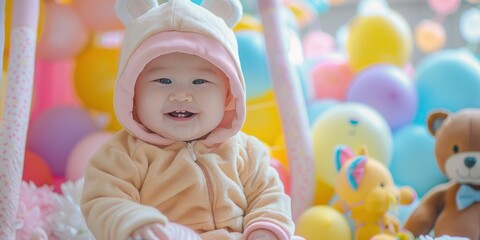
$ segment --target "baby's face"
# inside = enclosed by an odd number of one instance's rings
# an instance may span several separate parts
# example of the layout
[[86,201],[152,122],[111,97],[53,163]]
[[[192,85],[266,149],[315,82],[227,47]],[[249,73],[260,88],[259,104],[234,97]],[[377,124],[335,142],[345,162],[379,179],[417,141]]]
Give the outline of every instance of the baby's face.
[[138,120],[148,129],[166,138],[178,141],[188,141],[197,139],[206,135],[217,127],[223,118],[225,109],[225,101],[227,93],[226,86],[227,79],[224,73],[207,61],[197,56],[183,53],[170,53],[156,58],[147,64],[139,76],[135,85],[134,107]]

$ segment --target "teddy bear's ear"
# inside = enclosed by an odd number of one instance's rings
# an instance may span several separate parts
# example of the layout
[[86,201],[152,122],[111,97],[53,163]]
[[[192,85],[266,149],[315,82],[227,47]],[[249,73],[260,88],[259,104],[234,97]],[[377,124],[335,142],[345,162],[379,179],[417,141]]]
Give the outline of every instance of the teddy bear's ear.
[[364,156],[359,156],[352,160],[352,161],[346,170],[346,176],[349,184],[351,188],[358,191],[359,185],[364,175],[367,161],[367,158]]
[[444,121],[450,114],[450,113],[443,111],[433,111],[435,112],[431,112],[428,117],[427,124],[429,131],[432,136],[435,136],[438,130],[441,126]]
[[115,6],[116,13],[118,17],[123,23],[126,26],[130,25],[135,19],[141,16],[154,7],[158,6],[157,0],[117,0]]
[[335,150],[334,153],[335,154],[334,157],[337,171],[339,171],[344,164],[349,160],[355,156],[352,150],[348,147],[344,145],[338,145]]
[[223,19],[230,28],[232,28],[240,21],[242,14],[242,6],[239,0],[203,0],[201,5],[213,13],[217,16]]

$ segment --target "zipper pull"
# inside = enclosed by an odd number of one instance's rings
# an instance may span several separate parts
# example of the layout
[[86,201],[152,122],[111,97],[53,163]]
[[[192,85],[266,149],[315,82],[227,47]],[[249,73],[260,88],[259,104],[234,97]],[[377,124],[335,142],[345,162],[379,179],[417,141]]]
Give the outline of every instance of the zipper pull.
[[193,161],[197,161],[197,158],[194,152],[193,146],[194,142],[190,142],[188,143],[187,144],[187,149]]

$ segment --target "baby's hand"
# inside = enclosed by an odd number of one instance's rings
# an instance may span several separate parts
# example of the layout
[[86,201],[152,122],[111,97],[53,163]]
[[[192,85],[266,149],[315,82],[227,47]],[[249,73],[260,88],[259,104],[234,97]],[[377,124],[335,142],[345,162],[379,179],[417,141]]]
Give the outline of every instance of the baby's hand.
[[278,239],[275,234],[268,230],[264,229],[256,229],[258,230],[255,230],[248,236],[248,240],[278,240]]
[[155,224],[148,224],[141,227],[136,230],[129,236],[128,240],[164,240],[168,239],[168,238],[163,230],[163,226],[157,223],[153,223]]

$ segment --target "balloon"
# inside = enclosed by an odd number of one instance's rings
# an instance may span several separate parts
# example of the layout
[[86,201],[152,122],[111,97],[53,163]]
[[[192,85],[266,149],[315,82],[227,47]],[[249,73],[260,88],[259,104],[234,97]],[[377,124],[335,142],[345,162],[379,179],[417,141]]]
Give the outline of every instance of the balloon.
[[95,32],[118,30],[123,29],[123,25],[116,15],[115,8],[115,0],[104,0],[100,1],[96,0],[73,0],[73,7],[89,30]]
[[275,159],[289,172],[289,165],[287,153],[285,144],[285,140],[283,134],[281,134],[277,136],[277,137],[273,144],[273,145],[270,146],[270,152],[271,156]]
[[354,76],[353,72],[348,64],[347,60],[339,60],[333,59],[331,60],[326,60],[321,62],[317,65],[311,70],[310,75],[314,92],[314,99],[333,99],[342,101],[345,100],[348,87],[350,86],[350,83]]
[[314,205],[324,205],[329,204],[332,199],[332,197],[334,197],[335,192],[334,188],[323,181],[317,177],[316,182],[314,197]]
[[243,128],[242,126],[242,131],[249,135],[253,135],[265,142],[269,145],[273,145],[278,135],[282,132],[282,128],[280,120],[279,110],[275,100],[274,95],[272,91],[268,91],[266,94],[260,97],[247,100],[247,110],[245,122]]
[[82,102],[89,108],[105,112],[113,112],[113,100],[115,83],[117,74],[119,54],[118,49],[101,48],[92,46],[78,56],[73,78],[75,91]]
[[59,60],[55,61],[41,60],[37,59],[35,66],[35,83],[32,108],[30,117],[30,121],[35,121],[39,114],[46,110],[56,106],[62,106],[66,105],[73,106],[80,106],[80,103],[73,87],[72,75],[74,67],[74,63],[73,59]]
[[402,67],[409,61],[412,53],[412,39],[409,27],[404,18],[394,11],[390,11],[388,14],[365,16],[357,16],[350,25],[350,32],[347,41],[347,51],[349,55],[350,67],[357,72],[371,65],[379,63],[387,63],[396,65]]
[[429,112],[433,109],[444,109],[454,112],[464,108],[471,107],[476,108],[480,107],[480,64],[470,53],[465,50],[445,50],[429,55],[426,59],[422,60],[417,68],[416,85],[419,100],[418,110],[414,122],[420,124],[425,124]]
[[257,18],[250,14],[244,14],[241,19],[240,22],[232,29],[236,32],[241,31],[253,31],[260,32],[262,31],[262,27],[261,23]]
[[427,53],[435,51],[443,47],[445,43],[445,30],[443,26],[439,23],[431,20],[423,20],[416,26],[415,33],[415,40],[418,48],[422,51]]
[[317,177],[329,185],[333,187],[337,172],[334,163],[334,150],[337,145],[342,144],[349,146],[351,149],[358,150],[363,144],[367,147],[369,152],[369,156],[387,165],[390,161],[392,150],[392,138],[390,130],[386,121],[376,110],[366,105],[359,103],[344,103],[328,109],[318,118],[312,129],[316,168]]
[[323,113],[324,112],[330,108],[335,106],[339,104],[340,102],[336,100],[328,99],[324,99],[326,100],[315,100],[307,104],[307,112],[309,120],[310,126],[312,126]]
[[332,6],[335,5],[339,5],[344,3],[346,1],[344,0],[329,0],[329,2]]
[[106,132],[94,132],[82,138],[73,148],[69,155],[66,166],[66,171],[65,176],[67,180],[74,181],[84,177],[87,164],[90,159],[101,146],[109,140],[110,140],[114,133]]
[[397,67],[392,65],[381,64],[379,65],[374,65],[363,70],[359,73],[348,90],[347,97],[347,101],[359,102],[371,106],[383,116],[392,130],[409,123],[412,122],[417,110],[418,102],[415,87],[402,70]]
[[[285,1],[285,5],[290,12],[293,16],[296,21],[295,20],[295,25],[304,26],[305,26],[312,21],[315,14],[312,8],[313,6],[305,4],[303,2],[288,0]],[[320,5],[319,8],[321,8]],[[324,0],[319,0],[322,1]],[[284,13],[287,14],[289,13]]]
[[35,186],[41,186],[46,184],[51,185],[53,184],[53,177],[51,172],[48,166],[42,158],[37,154],[26,148],[25,154],[25,158],[23,168],[23,173],[22,180],[27,182],[31,181],[37,185]]
[[408,125],[395,132],[394,137],[394,145],[393,156],[389,168],[396,184],[401,185],[408,185],[415,189],[420,198],[431,189],[431,188],[448,180],[441,172],[438,168],[434,152],[435,140],[429,133],[425,126],[421,125]]
[[88,34],[86,29],[81,20],[75,12],[70,6],[59,4],[53,1],[47,1],[45,6],[47,12],[45,20],[45,27],[37,47],[37,56],[42,59],[62,59],[72,57],[79,53],[86,45],[88,38]]
[[268,90],[272,88],[270,80],[270,75],[268,71],[264,39],[261,33],[252,31],[241,31],[235,33],[238,43],[238,52],[245,81],[247,98],[254,98],[262,96]]
[[456,12],[460,6],[461,2],[461,0],[428,0],[428,5],[429,3],[430,8],[438,14],[443,15],[447,15]]
[[468,42],[474,43],[478,43],[480,40],[480,30],[478,26],[480,26],[480,10],[476,8],[470,8],[462,13],[460,20],[460,32],[463,38]]
[[29,129],[27,141],[27,147],[43,158],[50,168],[54,176],[64,176],[67,159],[71,151],[78,141],[88,134],[98,130],[96,123],[89,115],[86,111],[77,107],[63,106],[49,109],[41,114],[31,125]]
[[309,240],[317,239],[328,240],[350,240],[352,235],[350,226],[345,216],[332,207],[324,205],[326,206],[315,206],[308,209],[301,214],[296,224],[296,229],[295,234]]
[[335,39],[328,33],[321,31],[309,31],[303,38],[303,48],[304,54],[306,58],[310,58],[321,55],[327,53],[333,52],[335,49]]
[[284,190],[286,194],[290,195],[291,191],[290,190],[290,176],[287,170],[279,161],[274,158],[271,158],[270,163],[271,166],[276,169],[282,182],[284,186]]
[[311,5],[311,6],[315,11],[317,15],[321,15],[326,13],[328,12],[330,8],[330,4],[328,0],[310,0],[306,2]]

